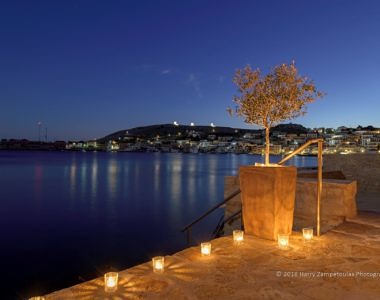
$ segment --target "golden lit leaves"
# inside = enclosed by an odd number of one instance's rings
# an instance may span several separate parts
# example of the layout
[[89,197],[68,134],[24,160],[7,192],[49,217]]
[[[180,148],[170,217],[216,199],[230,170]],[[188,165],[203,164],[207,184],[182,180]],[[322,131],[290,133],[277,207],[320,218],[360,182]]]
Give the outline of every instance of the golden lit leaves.
[[[313,81],[305,77],[299,75],[294,62],[290,64],[284,64],[274,67],[271,72],[264,76],[259,69],[252,70],[250,66],[237,70],[232,81],[237,85],[240,96],[235,96],[233,100],[236,104],[235,113],[239,116],[243,117],[246,123],[259,125],[265,128],[269,128],[283,121],[295,118],[306,113],[306,104],[311,103],[325,94],[317,90]],[[233,115],[233,110],[229,108],[229,113]]]

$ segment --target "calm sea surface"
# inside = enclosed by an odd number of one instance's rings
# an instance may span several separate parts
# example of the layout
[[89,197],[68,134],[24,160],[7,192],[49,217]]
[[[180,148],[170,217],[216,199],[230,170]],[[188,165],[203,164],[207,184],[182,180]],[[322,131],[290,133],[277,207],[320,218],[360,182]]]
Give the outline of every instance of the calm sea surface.
[[[60,152],[16,152],[0,151],[0,209],[1,251],[1,299],[24,299],[33,295],[43,294],[94,278],[112,269],[123,269],[150,260],[153,256],[170,254],[186,247],[186,239],[180,229],[217,203],[223,200],[223,178],[227,175],[236,175],[239,166],[263,161],[261,156],[247,155],[219,154],[104,153]],[[223,211],[221,208],[194,228],[193,243],[208,239]],[[297,157],[290,163],[299,166],[315,166],[317,161],[312,157]],[[280,159],[274,156],[273,161]]]

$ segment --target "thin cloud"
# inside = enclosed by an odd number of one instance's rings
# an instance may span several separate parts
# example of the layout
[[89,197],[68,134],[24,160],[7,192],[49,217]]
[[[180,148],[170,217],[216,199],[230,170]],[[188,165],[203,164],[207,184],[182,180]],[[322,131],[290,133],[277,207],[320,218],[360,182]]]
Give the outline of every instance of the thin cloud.
[[141,64],[136,67],[135,68],[138,73],[150,73],[154,74],[167,75],[173,72],[172,69],[168,68],[164,69],[161,67],[157,65],[153,64],[143,63],[145,64]]
[[192,86],[194,90],[197,94],[199,98],[203,98],[202,91],[201,93],[200,83],[198,79],[195,75],[196,74],[190,73],[188,77],[187,83],[191,85]]
[[172,72],[170,69],[166,69],[161,71],[161,75],[166,75]]

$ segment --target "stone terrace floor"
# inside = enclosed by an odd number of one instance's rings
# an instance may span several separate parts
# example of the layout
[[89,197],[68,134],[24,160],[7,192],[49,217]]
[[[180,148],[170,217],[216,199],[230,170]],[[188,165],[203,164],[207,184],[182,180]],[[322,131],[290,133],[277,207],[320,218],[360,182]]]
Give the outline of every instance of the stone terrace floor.
[[235,247],[231,236],[224,237],[212,240],[212,254],[209,258],[200,256],[200,247],[192,247],[165,258],[165,272],[161,274],[153,273],[150,262],[119,272],[119,289],[113,293],[104,293],[103,278],[98,278],[45,296],[45,299],[207,299],[374,299],[380,299],[380,215],[372,213],[360,213],[358,217],[344,223],[320,237],[315,237],[312,242],[305,244],[300,233],[292,233],[289,250],[279,250],[276,242],[261,239],[246,235],[243,244]]

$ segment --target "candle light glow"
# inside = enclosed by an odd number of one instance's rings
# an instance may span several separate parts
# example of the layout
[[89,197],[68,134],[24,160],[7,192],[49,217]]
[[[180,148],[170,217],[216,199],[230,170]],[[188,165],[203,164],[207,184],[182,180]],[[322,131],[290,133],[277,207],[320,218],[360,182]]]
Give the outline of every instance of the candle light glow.
[[162,256],[157,256],[152,259],[153,267],[153,271],[158,273],[162,273],[164,270],[164,257]]
[[203,243],[201,243],[201,252],[202,256],[210,256],[211,254],[211,243],[207,242]]
[[287,249],[289,245],[289,235],[285,234],[278,234],[278,245],[280,249]]
[[233,233],[233,240],[235,244],[241,244],[239,243],[243,242],[244,238],[244,231],[240,230],[234,230]]
[[118,282],[118,273],[116,272],[109,272],[104,275],[105,292],[113,292],[117,290]]
[[307,242],[312,240],[313,238],[313,228],[303,228],[303,235],[304,241],[306,241]]

